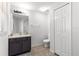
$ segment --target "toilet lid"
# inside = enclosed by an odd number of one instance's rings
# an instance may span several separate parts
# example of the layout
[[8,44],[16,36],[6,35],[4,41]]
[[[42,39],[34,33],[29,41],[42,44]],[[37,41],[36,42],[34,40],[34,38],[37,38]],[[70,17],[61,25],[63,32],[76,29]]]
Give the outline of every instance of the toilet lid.
[[49,42],[51,40],[45,39],[47,40],[43,40],[43,42]]

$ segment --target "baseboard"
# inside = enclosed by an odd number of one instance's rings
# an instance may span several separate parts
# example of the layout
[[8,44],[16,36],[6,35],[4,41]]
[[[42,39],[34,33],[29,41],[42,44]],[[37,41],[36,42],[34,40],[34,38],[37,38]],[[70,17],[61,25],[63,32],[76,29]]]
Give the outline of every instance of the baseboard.
[[55,52],[53,49],[50,49],[50,52],[56,56],[60,56],[56,53]]
[[53,49],[50,49],[50,51],[51,53],[55,53]]
[[33,47],[42,46],[44,44],[40,43],[42,44],[35,44],[30,47]]

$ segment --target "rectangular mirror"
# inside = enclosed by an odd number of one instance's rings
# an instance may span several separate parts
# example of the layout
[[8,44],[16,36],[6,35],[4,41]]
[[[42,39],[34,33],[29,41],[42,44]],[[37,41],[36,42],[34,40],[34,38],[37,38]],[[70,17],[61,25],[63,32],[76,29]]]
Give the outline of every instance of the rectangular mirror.
[[15,13],[13,15],[13,34],[28,34],[28,29],[29,23],[28,16],[22,15]]

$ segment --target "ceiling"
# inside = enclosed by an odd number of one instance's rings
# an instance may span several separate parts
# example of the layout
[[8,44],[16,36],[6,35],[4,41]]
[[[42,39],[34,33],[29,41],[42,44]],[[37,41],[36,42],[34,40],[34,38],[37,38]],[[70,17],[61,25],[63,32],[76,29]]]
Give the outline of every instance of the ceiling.
[[65,3],[66,2],[17,2],[13,3],[14,2],[11,3],[13,8],[18,9],[16,8],[23,9],[27,10],[25,9],[35,11],[40,11],[40,7],[42,9],[49,8],[47,9],[54,8],[55,8]]

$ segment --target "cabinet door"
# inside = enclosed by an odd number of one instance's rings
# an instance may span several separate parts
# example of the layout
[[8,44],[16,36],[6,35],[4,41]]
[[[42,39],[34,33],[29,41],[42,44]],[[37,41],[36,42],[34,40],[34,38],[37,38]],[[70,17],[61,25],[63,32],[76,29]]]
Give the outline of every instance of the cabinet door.
[[27,52],[31,50],[31,37],[27,37],[23,38],[23,52]]
[[70,4],[67,4],[65,5],[60,8],[56,10],[55,11],[55,53],[57,53],[59,55],[63,56],[67,56],[71,55],[71,9]]
[[16,55],[22,52],[22,44],[20,39],[16,38],[14,39],[10,39],[9,44],[9,55]]

